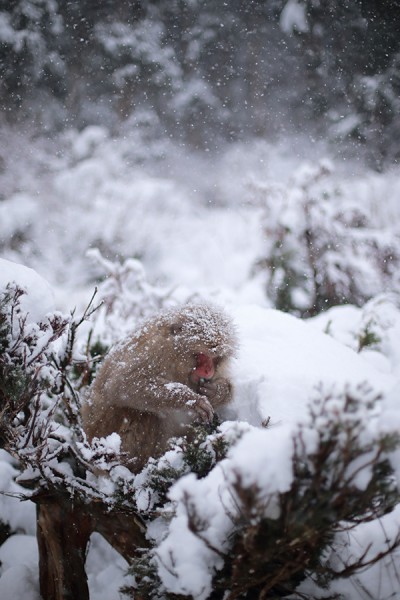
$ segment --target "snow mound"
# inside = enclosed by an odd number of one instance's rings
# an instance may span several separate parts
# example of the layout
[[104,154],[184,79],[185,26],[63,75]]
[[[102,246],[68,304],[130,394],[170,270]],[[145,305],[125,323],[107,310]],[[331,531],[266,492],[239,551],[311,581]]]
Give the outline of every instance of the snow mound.
[[330,388],[339,390],[348,385],[355,386],[366,383],[378,393],[387,393],[396,385],[396,378],[390,374],[382,372],[372,365],[365,356],[347,347],[327,334],[317,330],[313,324],[277,310],[267,309],[254,305],[234,307],[232,314],[238,329],[240,344],[239,355],[234,368],[234,411],[237,418],[248,421],[254,425],[260,425],[265,419],[270,418],[270,425],[301,422],[308,415],[307,406],[316,389],[322,384],[326,390]]
[[0,259],[0,292],[4,291],[8,284],[15,283],[26,292],[21,298],[21,305],[22,311],[27,313],[29,321],[38,322],[48,313],[54,311],[55,305],[54,293],[49,283],[34,270],[23,265],[4,259]]
[[40,600],[37,566],[38,562],[38,550],[35,536],[19,535],[12,535],[0,548],[0,560],[2,576],[0,578],[0,599],[5,600]]

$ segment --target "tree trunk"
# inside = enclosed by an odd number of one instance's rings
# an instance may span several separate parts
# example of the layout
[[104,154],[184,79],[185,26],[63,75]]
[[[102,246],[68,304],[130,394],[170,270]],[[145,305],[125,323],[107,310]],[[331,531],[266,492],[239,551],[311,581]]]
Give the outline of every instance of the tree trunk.
[[53,495],[37,497],[37,535],[39,551],[39,574],[41,595],[44,600],[89,600],[89,595],[86,572],[84,567],[87,546],[92,529],[91,517],[82,508],[80,504],[75,505],[71,499]]
[[101,534],[116,551],[129,563],[136,556],[138,548],[146,548],[149,544],[145,536],[145,528],[139,518],[132,512],[113,511],[109,512],[101,505],[95,511],[93,503],[89,507],[93,521],[93,530]]
[[138,549],[149,546],[145,536],[145,528],[138,516],[131,512],[111,510],[101,502],[84,503],[59,494],[40,493],[34,499],[37,505],[37,534],[39,553],[39,568],[40,590],[43,600],[89,600],[89,593],[85,568],[86,553],[90,535],[95,531],[99,533],[130,563]]

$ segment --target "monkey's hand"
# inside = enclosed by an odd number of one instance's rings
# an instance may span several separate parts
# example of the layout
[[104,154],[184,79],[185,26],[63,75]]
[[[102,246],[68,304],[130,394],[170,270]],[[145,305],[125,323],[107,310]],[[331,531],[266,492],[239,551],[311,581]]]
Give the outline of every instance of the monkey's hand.
[[214,412],[213,408],[211,404],[207,398],[199,395],[197,395],[196,399],[192,399],[186,402],[186,405],[194,411],[198,416],[202,422],[207,423],[212,423],[214,416]]
[[226,403],[230,400],[231,396],[231,384],[227,379],[223,378],[214,378],[209,380],[205,379],[201,379],[199,383],[199,394],[206,397],[211,402],[213,406],[217,406]]
[[187,407],[191,411],[193,411],[202,422],[209,423],[213,422],[214,411],[209,399],[204,395],[195,392],[186,385],[179,383],[167,383],[162,386],[163,393],[160,392],[157,396],[158,397],[157,408],[160,408],[161,404],[160,400],[163,400],[163,406],[177,408]]

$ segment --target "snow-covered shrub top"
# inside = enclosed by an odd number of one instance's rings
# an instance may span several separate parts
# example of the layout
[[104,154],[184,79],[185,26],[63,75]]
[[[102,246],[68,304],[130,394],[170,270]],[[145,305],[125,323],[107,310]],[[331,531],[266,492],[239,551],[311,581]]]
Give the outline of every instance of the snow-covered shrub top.
[[313,167],[305,165],[296,172],[288,186],[271,186],[265,193],[265,206],[264,219],[266,239],[266,253],[257,266],[266,269],[267,294],[277,308],[305,316],[314,315],[332,306],[340,304],[354,304],[360,306],[375,295],[397,289],[399,283],[400,245],[399,232],[391,227],[377,228],[374,216],[369,209],[349,199],[341,187],[334,187],[329,177],[333,166],[322,160],[319,165]]
[[[206,600],[217,582],[226,575],[219,573],[236,553],[241,537],[253,530],[270,538],[265,547],[265,558],[253,557],[255,563],[264,561],[264,578],[268,570],[268,560],[279,565],[279,555],[283,551],[282,560],[289,559],[290,545],[298,553],[305,544],[311,553],[314,544],[326,553],[321,565],[321,573],[332,576],[334,568],[329,555],[334,534],[370,520],[371,502],[377,501],[375,518],[392,509],[398,495],[393,478],[381,479],[378,473],[386,469],[391,472],[387,459],[399,445],[399,437],[395,427],[390,434],[381,428],[379,400],[370,388],[362,386],[334,394],[321,388],[310,405],[310,410],[300,427],[291,424],[262,429],[226,422],[219,429],[228,437],[237,436],[226,457],[200,480],[192,472],[180,478],[170,490],[169,498],[173,508],[173,517],[166,527],[158,519],[149,530],[157,543],[152,558],[156,563],[163,588],[172,593]],[[345,566],[364,562],[363,550],[359,550]],[[274,548],[274,521],[277,525],[278,542]],[[171,505],[164,508],[166,517],[171,511]],[[268,555],[268,542],[272,549],[272,555]],[[251,548],[251,536],[246,549]],[[289,536],[284,543],[282,535]]]
[[137,324],[145,318],[152,315],[160,309],[172,302],[169,298],[170,290],[160,288],[152,285],[148,282],[145,270],[142,263],[135,259],[128,259],[121,263],[108,260],[103,257],[98,249],[90,249],[87,253],[88,257],[102,269],[104,278],[98,287],[96,300],[100,305],[94,316],[93,338],[101,338],[101,343],[110,345],[116,342],[137,327]]

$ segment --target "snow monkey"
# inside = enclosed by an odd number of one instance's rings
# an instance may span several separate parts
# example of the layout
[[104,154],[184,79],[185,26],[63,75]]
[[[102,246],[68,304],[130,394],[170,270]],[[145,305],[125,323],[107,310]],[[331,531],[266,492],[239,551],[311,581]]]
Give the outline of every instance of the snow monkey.
[[140,471],[150,456],[157,457],[167,450],[167,441],[170,437],[186,435],[189,424],[195,421],[209,422],[213,419],[214,411],[231,400],[232,388],[228,374],[229,360],[234,355],[237,344],[235,330],[230,318],[219,308],[206,304],[190,304],[164,311],[146,321],[132,336],[121,342],[111,351],[100,368],[90,391],[88,399],[82,410],[83,426],[89,439],[106,436],[116,431],[121,437],[121,449],[130,458],[128,466],[135,472]]

